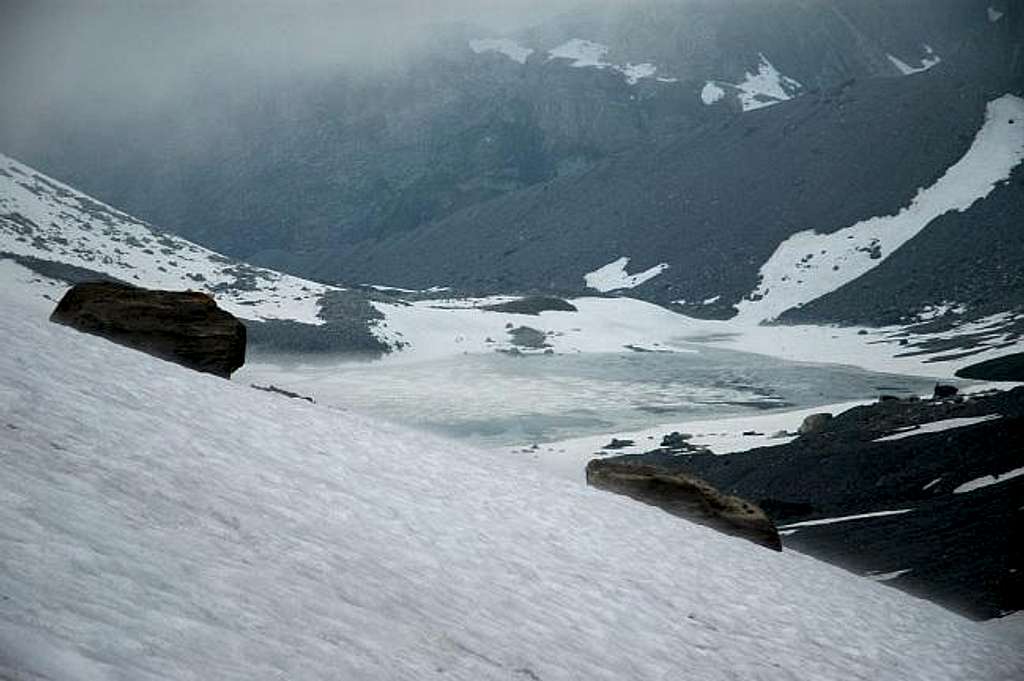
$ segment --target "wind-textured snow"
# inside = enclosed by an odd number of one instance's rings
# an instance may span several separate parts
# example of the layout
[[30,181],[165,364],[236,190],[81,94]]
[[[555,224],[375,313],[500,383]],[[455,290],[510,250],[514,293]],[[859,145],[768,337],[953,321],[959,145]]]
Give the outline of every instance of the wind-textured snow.
[[585,282],[587,287],[602,292],[608,292],[618,290],[634,288],[655,277],[668,269],[669,265],[665,263],[661,263],[641,272],[630,275],[626,273],[626,267],[631,259],[625,256],[620,258],[598,269],[584,275]]
[[284,319],[319,325],[320,297],[332,287],[239,262],[175,236],[158,232],[146,223],[87,196],[0,153],[0,251],[62,263],[102,272],[132,284],[154,288],[190,289],[214,293],[220,305],[237,316],[248,319]]
[[958,428],[966,427],[1002,418],[1000,414],[990,414],[984,416],[946,419],[913,426],[895,433],[875,439],[874,442],[885,442],[898,440],[925,434],[937,433]]
[[[570,61],[570,67],[581,68],[589,67],[601,69],[609,68],[622,74],[628,83],[632,85],[645,78],[653,78],[656,74],[657,68],[654,64],[646,62],[635,64],[630,63],[622,64],[615,64],[605,60],[610,48],[606,45],[588,40],[575,38],[568,41],[548,51],[549,59],[562,59]],[[674,78],[658,78],[658,82],[677,82]]]
[[487,52],[496,52],[502,54],[515,61],[521,64],[525,64],[529,56],[535,52],[532,48],[526,48],[513,40],[505,38],[494,38],[490,39],[477,39],[469,41],[470,49],[475,53],[479,54]]
[[981,477],[967,482],[959,486],[953,490],[953,494],[960,494],[969,492],[1013,479],[1024,475],[1024,467],[1020,467],[1003,473],[995,474]]
[[872,218],[829,234],[820,234],[811,229],[794,234],[782,243],[760,270],[761,281],[757,289],[738,305],[740,318],[766,320],[774,318],[787,309],[805,304],[867,273],[942,214],[952,211],[964,211],[977,201],[986,197],[998,184],[1007,180],[1014,168],[1024,160],[1024,99],[1008,94],[988,103],[985,120],[966,154],[930,187],[920,189],[909,206],[903,208],[895,215]]
[[896,57],[892,55],[887,55],[890,62],[899,70],[902,75],[911,75],[926,71],[940,63],[942,61],[940,56],[936,54],[932,48],[928,45],[924,45],[925,56],[920,59],[921,67],[912,67]]
[[0,677],[42,679],[472,679],[780,679],[894,681],[1019,678],[1024,656],[1004,636],[933,605],[792,552],[777,554],[624,498],[542,476],[526,464],[199,374],[46,321],[2,291],[5,314],[0,316],[0,452]]

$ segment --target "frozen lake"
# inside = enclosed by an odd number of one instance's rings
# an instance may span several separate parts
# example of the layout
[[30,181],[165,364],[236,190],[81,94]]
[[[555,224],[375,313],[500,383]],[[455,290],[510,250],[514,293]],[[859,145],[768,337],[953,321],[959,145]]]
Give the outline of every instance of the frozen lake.
[[906,395],[930,393],[935,379],[875,373],[852,367],[790,362],[763,356],[699,346],[696,353],[627,353],[512,356],[500,353],[469,355],[412,363],[388,361],[362,362],[303,358],[277,359],[257,358],[235,375],[236,382],[271,384],[314,397],[318,403],[367,414],[487,446],[530,444],[611,432],[637,429],[691,419],[703,419],[874,398],[882,394]]

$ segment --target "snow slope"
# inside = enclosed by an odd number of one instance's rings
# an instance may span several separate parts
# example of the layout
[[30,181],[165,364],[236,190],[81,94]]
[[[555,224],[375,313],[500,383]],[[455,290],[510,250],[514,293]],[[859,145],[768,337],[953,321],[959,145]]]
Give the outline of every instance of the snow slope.
[[1000,633],[917,599],[792,552],[776,554],[620,497],[538,475],[526,462],[480,452],[199,374],[46,321],[2,291],[0,387],[0,677],[43,679],[544,679],[857,679],[870,680],[1015,679],[1024,668],[1024,654]]
[[469,42],[470,49],[477,54],[492,52],[502,54],[515,61],[521,64],[525,64],[528,58],[534,51],[533,49],[524,47],[513,40],[505,38],[493,38],[489,39],[474,39]]
[[964,211],[1010,177],[1011,171],[1024,160],[1024,99],[1011,95],[1005,95],[987,104],[985,121],[965,155],[931,186],[920,189],[910,205],[891,215],[872,218],[829,234],[820,234],[811,229],[796,233],[783,242],[760,269],[761,281],[757,289],[738,305],[739,318],[749,320],[765,320],[774,318],[786,310],[809,302],[867,273],[942,214],[952,211]]
[[248,319],[283,319],[319,325],[320,297],[332,287],[235,261],[176,236],[158,232],[148,224],[87,196],[0,153],[0,251],[43,259],[98,271],[133,284],[154,288],[202,290],[214,294],[220,305],[237,316]]

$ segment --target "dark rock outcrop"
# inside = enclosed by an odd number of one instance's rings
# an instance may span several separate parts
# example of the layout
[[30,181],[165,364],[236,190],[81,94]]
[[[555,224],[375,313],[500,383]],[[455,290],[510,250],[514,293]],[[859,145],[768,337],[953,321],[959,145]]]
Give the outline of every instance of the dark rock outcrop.
[[933,399],[945,399],[954,397],[958,394],[959,390],[956,386],[945,384],[936,384],[933,394]]
[[195,370],[227,378],[245,363],[246,328],[236,317],[218,307],[212,297],[202,292],[149,290],[112,282],[79,283],[67,292],[51,315],[50,320],[112,341]]
[[979,380],[1024,382],[1024,352],[1012,354],[971,365],[957,371],[955,375],[960,378]]
[[707,526],[730,535],[737,536],[778,551],[782,551],[782,543],[773,522],[759,507],[743,499],[723,494],[708,483],[694,476],[676,472],[671,473],[653,466],[635,464],[627,462],[596,459],[589,462],[586,469],[587,483],[592,486],[627,496],[662,509],[670,513]]
[[817,413],[808,416],[805,418],[798,429],[798,433],[801,435],[818,432],[825,428],[833,418],[831,413]]
[[484,306],[480,309],[491,311],[515,314],[538,315],[542,312],[551,311],[578,312],[577,308],[566,300],[551,296],[529,296],[522,298],[502,303]]

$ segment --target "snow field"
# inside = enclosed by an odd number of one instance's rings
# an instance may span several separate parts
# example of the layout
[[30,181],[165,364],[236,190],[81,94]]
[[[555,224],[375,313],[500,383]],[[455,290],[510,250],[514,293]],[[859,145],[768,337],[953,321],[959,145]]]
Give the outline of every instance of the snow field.
[[1006,638],[938,607],[791,552],[776,554],[629,500],[551,478],[521,460],[495,455],[202,375],[46,321],[5,291],[0,330],[7,344],[0,361],[0,634],[0,676],[59,679],[447,678],[466,679],[862,679],[866,680],[1015,679],[1024,657]]

